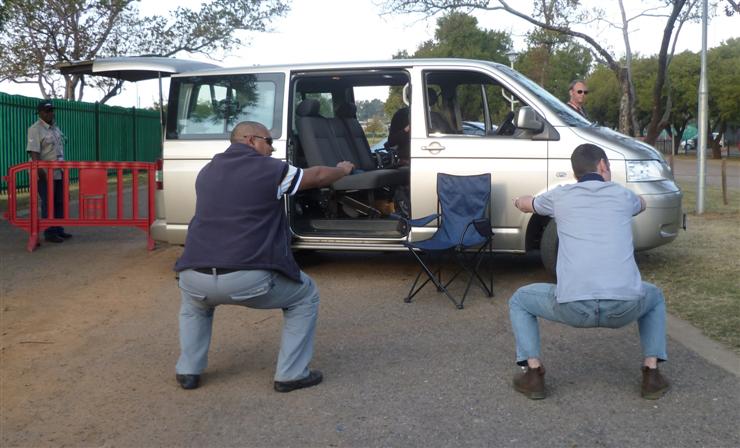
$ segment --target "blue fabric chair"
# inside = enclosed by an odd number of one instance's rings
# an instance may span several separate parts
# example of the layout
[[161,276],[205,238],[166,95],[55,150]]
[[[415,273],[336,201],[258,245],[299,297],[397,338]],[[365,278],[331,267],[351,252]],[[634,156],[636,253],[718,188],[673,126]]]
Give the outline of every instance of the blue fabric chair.
[[[485,282],[478,271],[483,257],[487,252],[490,257],[492,250],[492,235],[490,213],[491,183],[491,173],[478,175],[462,176],[438,173],[437,179],[438,213],[417,219],[410,219],[396,215],[407,233],[412,227],[424,226],[437,219],[437,230],[431,238],[421,241],[411,242],[408,238],[404,244],[422,267],[404,301],[408,303],[430,281],[454,303],[458,309],[462,309],[464,301],[474,280],[481,286],[488,297],[493,297],[493,277],[491,271],[489,285]],[[464,272],[468,275],[467,284],[461,299],[457,301],[449,291],[448,286]],[[457,263],[457,271],[443,284],[441,266],[452,259]],[[438,266],[436,270],[430,269],[430,263],[437,258]],[[417,287],[423,273],[428,278]]]

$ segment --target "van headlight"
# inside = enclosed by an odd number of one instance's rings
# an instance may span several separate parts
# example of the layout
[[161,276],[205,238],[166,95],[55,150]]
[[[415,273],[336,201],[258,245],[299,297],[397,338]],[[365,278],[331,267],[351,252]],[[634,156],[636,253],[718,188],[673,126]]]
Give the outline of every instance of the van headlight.
[[626,178],[628,182],[639,182],[658,181],[667,179],[665,178],[663,166],[660,161],[654,160],[642,160],[632,161],[628,160],[626,163]]

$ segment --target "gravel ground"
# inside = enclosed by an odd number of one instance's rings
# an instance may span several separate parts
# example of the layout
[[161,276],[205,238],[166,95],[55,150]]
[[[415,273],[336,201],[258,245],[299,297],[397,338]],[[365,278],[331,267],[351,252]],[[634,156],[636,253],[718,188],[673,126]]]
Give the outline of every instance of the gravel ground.
[[663,366],[674,387],[664,399],[653,402],[639,398],[640,352],[635,324],[620,330],[579,330],[548,323],[542,325],[544,360],[547,367],[548,399],[534,403],[512,391],[510,381],[516,371],[506,301],[520,284],[548,280],[535,257],[495,256],[491,264],[496,276],[495,297],[490,300],[475,290],[461,312],[430,288],[409,305],[401,301],[417,270],[406,254],[306,254],[299,261],[320,287],[322,298],[313,366],[325,372],[325,383],[313,388],[280,395],[271,389],[282,319],[280,312],[221,307],[217,312],[210,362],[200,389],[183,392],[174,381],[174,365],[178,354],[177,331],[178,292],[171,268],[182,248],[167,245],[147,253],[143,232],[134,229],[90,228],[71,229],[76,237],[60,245],[45,244],[32,254],[25,251],[25,233],[0,220],[0,325],[0,446],[6,447],[333,446],[567,446],[571,447],[682,446],[739,447],[740,380],[734,375],[713,365],[674,339],[669,339],[670,362]]

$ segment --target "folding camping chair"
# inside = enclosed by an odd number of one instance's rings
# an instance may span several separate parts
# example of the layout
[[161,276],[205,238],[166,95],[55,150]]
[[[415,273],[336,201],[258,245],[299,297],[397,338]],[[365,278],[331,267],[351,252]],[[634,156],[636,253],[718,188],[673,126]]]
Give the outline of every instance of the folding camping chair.
[[[408,303],[430,281],[454,303],[458,309],[462,309],[466,297],[474,280],[480,285],[488,297],[493,297],[493,275],[491,271],[489,285],[485,282],[478,271],[483,257],[487,252],[489,256],[492,252],[492,236],[490,212],[491,184],[491,173],[478,175],[462,176],[438,173],[437,180],[438,209],[436,214],[417,219],[410,219],[396,215],[407,232],[413,226],[424,226],[437,219],[437,230],[430,239],[411,243],[408,235],[404,244],[422,267],[404,301]],[[468,279],[463,295],[459,302],[453,297],[448,288],[463,272],[467,273]],[[453,258],[458,266],[456,271],[444,284],[442,278],[442,265]],[[430,262],[436,259],[439,263],[436,270],[430,269]],[[427,279],[417,287],[423,273],[427,274]]]

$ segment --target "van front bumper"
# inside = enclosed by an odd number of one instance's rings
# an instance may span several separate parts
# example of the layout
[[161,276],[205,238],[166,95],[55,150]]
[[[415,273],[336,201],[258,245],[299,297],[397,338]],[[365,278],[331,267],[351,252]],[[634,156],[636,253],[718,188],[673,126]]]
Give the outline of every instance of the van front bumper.
[[681,203],[683,195],[680,190],[667,193],[655,194],[641,194],[646,203],[646,209],[634,218],[633,225],[634,246],[636,250],[647,250],[673,241],[684,224],[684,216]]
[[165,242],[171,244],[180,245],[184,245],[187,233],[188,225],[168,225],[165,219],[156,219],[152,224],[150,228],[152,237],[155,241]]

